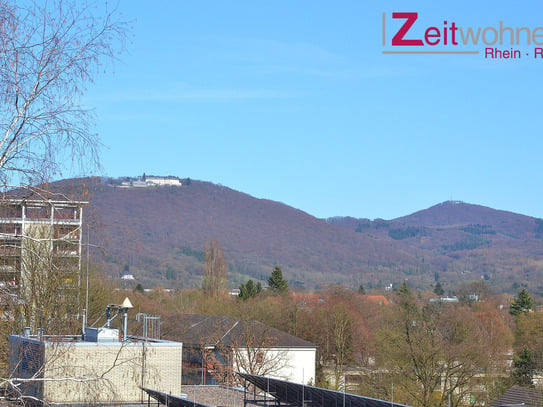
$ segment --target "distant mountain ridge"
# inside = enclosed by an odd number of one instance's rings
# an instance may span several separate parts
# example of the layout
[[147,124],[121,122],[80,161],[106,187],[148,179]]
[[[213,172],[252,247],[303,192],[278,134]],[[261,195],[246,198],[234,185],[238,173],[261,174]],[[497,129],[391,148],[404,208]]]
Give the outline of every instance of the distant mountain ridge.
[[410,215],[394,219],[394,222],[414,225],[431,226],[451,226],[459,224],[485,224],[492,225],[503,230],[517,231],[517,232],[530,230],[534,223],[535,218],[502,210],[498,210],[479,205],[469,204],[459,201],[448,201],[435,205],[427,209],[416,212]]
[[391,220],[342,217],[319,219],[282,203],[253,197],[226,187],[202,181],[181,179],[182,187],[120,188],[121,180],[95,178],[58,181],[50,186],[65,191],[91,191],[87,196],[90,202],[86,218],[92,226],[91,241],[103,247],[105,267],[114,275],[119,275],[128,268],[141,284],[180,287],[199,286],[202,272],[204,242],[214,237],[224,248],[230,283],[233,288],[249,278],[266,280],[274,265],[279,265],[294,289],[312,289],[336,283],[356,288],[361,284],[366,288],[379,288],[406,280],[415,287],[431,288],[436,281],[452,289],[463,282],[484,279],[498,290],[512,290],[518,285],[529,285],[533,291],[543,291],[543,226],[540,219],[461,202],[445,202],[400,218]]

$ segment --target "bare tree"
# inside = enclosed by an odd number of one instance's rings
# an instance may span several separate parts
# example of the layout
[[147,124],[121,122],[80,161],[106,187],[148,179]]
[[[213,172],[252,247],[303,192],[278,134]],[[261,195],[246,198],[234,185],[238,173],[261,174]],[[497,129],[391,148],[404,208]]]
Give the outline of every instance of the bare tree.
[[224,253],[218,242],[214,239],[210,239],[204,246],[205,258],[205,265],[203,281],[203,291],[209,296],[214,298],[218,297],[226,291],[227,287],[226,265],[224,257]]
[[[61,173],[65,169],[83,170],[98,167],[98,154],[101,144],[99,138],[92,130],[94,115],[81,102],[81,97],[98,72],[112,62],[124,46],[128,24],[122,21],[116,10],[112,10],[105,4],[72,0],[49,0],[45,2],[8,0],[0,0],[0,190],[5,190],[14,185],[41,183]],[[53,314],[61,321],[74,310],[66,309],[73,301],[66,301],[67,287],[78,287],[71,281],[74,277],[66,272],[65,256],[56,256],[55,252],[71,250],[59,236],[44,236],[52,231],[38,228],[22,243],[26,246],[20,267],[26,284],[18,296],[3,295],[1,300],[13,300],[12,311],[4,312],[2,321],[11,331],[18,321],[17,313],[20,309],[26,324],[41,325]],[[13,376],[6,380],[15,381],[17,377]],[[66,380],[78,380],[73,376]]]
[[268,328],[254,322],[246,322],[242,329],[242,337],[239,342],[234,341],[232,355],[234,368],[238,371],[245,372],[253,375],[266,376],[276,376],[280,375],[282,370],[286,368],[288,364],[288,356],[286,351],[277,347],[278,338],[274,337]]
[[27,229],[23,239],[24,255],[22,255],[21,290],[19,297],[21,314],[20,318],[24,326],[30,327],[34,331],[38,328],[43,328],[45,332],[66,333],[74,332],[75,317],[79,310],[79,266],[77,257],[66,257],[60,252],[68,250],[75,250],[72,242],[54,237],[52,228],[47,225],[30,225]]
[[114,10],[100,9],[101,5],[73,0],[52,0],[45,2],[17,2],[13,0],[0,0],[0,98],[0,186],[7,186],[12,182],[32,184],[41,181],[61,172],[63,168],[77,166],[82,169],[89,165],[98,165],[99,137],[91,132],[92,113],[80,104],[80,98],[99,69],[114,58],[118,50],[123,49],[127,24],[119,21]]
[[[119,376],[125,380],[124,384],[131,380],[136,383],[141,383],[143,355],[139,349],[128,345],[128,342],[113,344],[98,350],[94,347],[86,349],[76,347],[73,340],[68,337],[43,337],[41,342],[16,338],[12,338],[13,343],[10,364],[13,375],[0,380],[0,386],[8,388],[11,393],[11,397],[28,405],[53,404],[52,400],[68,402],[76,400],[91,405],[120,399]],[[155,368],[146,374],[159,375]],[[90,357],[94,357],[93,363],[87,363]]]
[[[229,339],[224,341],[225,333],[218,329],[216,335],[220,337],[213,346],[202,345],[202,353],[204,362],[211,375],[221,384],[240,384],[239,380],[234,373],[238,371],[255,375],[280,377],[285,374],[285,369],[290,366],[288,352],[283,348],[277,346],[278,338],[274,336],[268,327],[255,321],[236,321],[227,334]],[[290,379],[288,376],[283,379]]]
[[403,399],[410,404],[423,407],[436,406],[460,406],[473,395],[481,391],[480,377],[496,378],[496,363],[500,354],[505,353],[508,348],[505,342],[501,345],[495,342],[495,337],[504,330],[501,324],[490,323],[487,319],[494,314],[480,315],[467,306],[437,303],[426,303],[418,300],[405,284],[399,291],[386,324],[377,334],[377,357],[379,365],[389,373],[384,377],[390,388],[393,382],[395,398]]
[[327,327],[330,332],[332,341],[333,348],[335,352],[334,368],[335,390],[345,390],[345,384],[342,380],[346,363],[349,360],[352,353],[352,322],[350,316],[345,308],[341,306],[332,308],[330,317],[326,322]]

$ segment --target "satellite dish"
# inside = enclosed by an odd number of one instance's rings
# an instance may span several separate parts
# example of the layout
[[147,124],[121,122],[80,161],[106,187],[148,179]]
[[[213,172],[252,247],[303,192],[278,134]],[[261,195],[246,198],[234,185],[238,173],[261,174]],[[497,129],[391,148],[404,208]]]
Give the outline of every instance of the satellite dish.
[[123,302],[121,306],[123,308],[133,308],[133,306],[128,297],[126,297]]

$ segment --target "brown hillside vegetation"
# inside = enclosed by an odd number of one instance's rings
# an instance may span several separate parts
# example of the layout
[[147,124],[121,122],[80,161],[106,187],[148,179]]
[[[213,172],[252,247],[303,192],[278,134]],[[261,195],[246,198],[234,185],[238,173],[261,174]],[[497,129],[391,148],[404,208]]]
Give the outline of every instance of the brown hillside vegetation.
[[407,279],[413,287],[430,288],[438,281],[449,291],[463,282],[483,279],[496,288],[514,292],[521,284],[528,285],[533,292],[543,292],[543,287],[538,285],[543,275],[543,224],[536,218],[459,202],[446,202],[401,218],[388,221],[348,218],[319,219],[279,202],[255,198],[227,187],[206,182],[185,180],[182,187],[121,188],[119,180],[101,179],[66,180],[53,184],[52,188],[66,191],[89,190],[90,207],[86,211],[86,217],[92,225],[91,243],[99,245],[105,255],[103,260],[109,273],[117,276],[128,269],[143,286],[193,287],[200,285],[203,266],[203,249],[205,242],[212,238],[216,239],[224,250],[230,287],[236,287],[249,278],[266,281],[274,265],[279,265],[294,289],[311,289],[338,283],[355,288],[362,284],[366,288],[378,288]]
[[120,264],[126,263],[141,276],[157,279],[166,278],[167,269],[176,271],[174,280],[184,284],[183,278],[195,282],[195,275],[201,274],[200,255],[206,241],[211,238],[216,239],[224,249],[231,279],[235,272],[259,279],[266,279],[274,265],[281,265],[290,281],[313,285],[345,282],[358,282],[376,266],[389,262],[412,263],[415,256],[397,251],[391,256],[390,250],[370,237],[342,229],[281,203],[255,198],[228,188],[205,182],[193,181],[189,185],[181,187],[141,188],[121,188],[106,184],[97,189],[91,199],[92,208],[99,214],[107,241],[110,259]]

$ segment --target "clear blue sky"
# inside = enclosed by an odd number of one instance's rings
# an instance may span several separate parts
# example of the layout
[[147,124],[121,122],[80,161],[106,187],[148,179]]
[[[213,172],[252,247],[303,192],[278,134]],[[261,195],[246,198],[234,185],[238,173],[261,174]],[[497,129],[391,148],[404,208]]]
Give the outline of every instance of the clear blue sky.
[[[444,19],[464,27],[506,26],[535,28],[543,25],[543,5],[539,2],[458,2],[268,1],[146,1],[120,0],[119,8],[126,18],[134,20],[131,42],[112,72],[100,75],[85,97],[85,103],[96,108],[98,131],[106,147],[102,155],[103,175],[116,176],[148,174],[189,177],[221,184],[257,197],[281,201],[318,217],[345,216],[393,219],[452,198],[543,218],[542,158],[543,146],[542,82],[543,61],[532,58],[534,46],[521,42],[522,59],[486,60],[482,44],[455,48],[482,52],[475,55],[388,55],[381,51],[392,50],[391,39],[405,20],[392,20],[392,12],[419,12],[419,18],[406,37],[422,38],[427,26],[443,26]],[[382,45],[382,13],[386,13],[386,46]],[[452,49],[438,46],[423,49]]]

